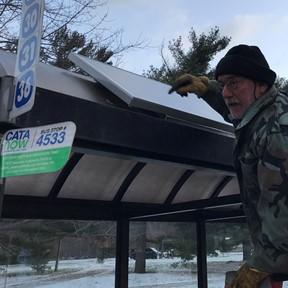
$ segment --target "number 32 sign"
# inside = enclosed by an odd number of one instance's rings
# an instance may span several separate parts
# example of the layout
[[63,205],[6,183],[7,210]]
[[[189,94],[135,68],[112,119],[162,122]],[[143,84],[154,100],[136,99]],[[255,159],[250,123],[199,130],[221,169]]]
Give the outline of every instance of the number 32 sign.
[[10,119],[18,116],[32,109],[34,102],[36,86],[36,65],[39,61],[39,57],[41,37],[43,18],[44,0],[24,0],[22,5],[22,15],[18,45],[15,73],[15,88],[13,106],[9,116]]

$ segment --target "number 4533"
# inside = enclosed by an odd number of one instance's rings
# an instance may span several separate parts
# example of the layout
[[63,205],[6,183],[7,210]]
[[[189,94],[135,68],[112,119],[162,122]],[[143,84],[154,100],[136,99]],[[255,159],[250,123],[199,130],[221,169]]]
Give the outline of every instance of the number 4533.
[[65,139],[65,131],[60,131],[62,132],[57,132],[44,134],[40,135],[36,142],[36,145],[40,146],[44,145],[43,146],[59,144],[63,143]]

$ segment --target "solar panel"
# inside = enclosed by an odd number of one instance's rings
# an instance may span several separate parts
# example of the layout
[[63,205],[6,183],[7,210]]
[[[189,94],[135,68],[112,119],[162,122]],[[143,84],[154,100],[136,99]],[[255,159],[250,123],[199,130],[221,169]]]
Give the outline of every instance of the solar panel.
[[189,122],[190,124],[204,126],[218,129],[232,132],[232,127],[224,121],[222,117],[209,106],[206,102],[199,98],[194,94],[187,97],[180,97],[177,93],[167,94],[171,86],[139,75],[89,58],[75,53],[70,53],[69,58],[72,62],[83,70],[122,100],[127,103],[130,107],[139,108],[155,112],[164,114],[168,117]]

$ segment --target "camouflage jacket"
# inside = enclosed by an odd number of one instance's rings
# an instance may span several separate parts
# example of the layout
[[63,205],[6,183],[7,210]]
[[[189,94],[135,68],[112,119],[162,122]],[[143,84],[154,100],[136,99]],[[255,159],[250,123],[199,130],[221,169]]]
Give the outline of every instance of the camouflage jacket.
[[[248,108],[243,117],[238,123],[234,123],[236,140],[233,154],[235,167],[239,183],[241,196],[243,201],[243,205],[254,246],[254,252],[252,258],[248,261],[248,265],[269,273],[283,273],[288,274],[288,96],[277,91],[274,85],[266,94],[262,96]],[[210,106],[216,110],[229,122],[229,112],[226,107],[223,99],[215,81],[211,81],[209,92],[202,97]]]

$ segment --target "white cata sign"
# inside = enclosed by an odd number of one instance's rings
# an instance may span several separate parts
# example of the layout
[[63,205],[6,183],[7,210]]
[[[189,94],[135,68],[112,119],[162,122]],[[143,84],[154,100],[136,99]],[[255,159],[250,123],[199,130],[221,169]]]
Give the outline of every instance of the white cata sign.
[[21,21],[16,62],[15,71],[15,89],[12,109],[9,115],[9,119],[14,118],[32,109],[34,102],[36,86],[36,65],[39,61],[40,48],[43,20],[44,0],[23,0],[22,7],[22,17]]
[[74,123],[69,121],[43,126],[15,129],[7,131],[3,136],[1,142],[0,165],[0,177],[6,177],[26,175],[55,172],[63,167],[67,161],[69,157],[76,130],[76,127]]

